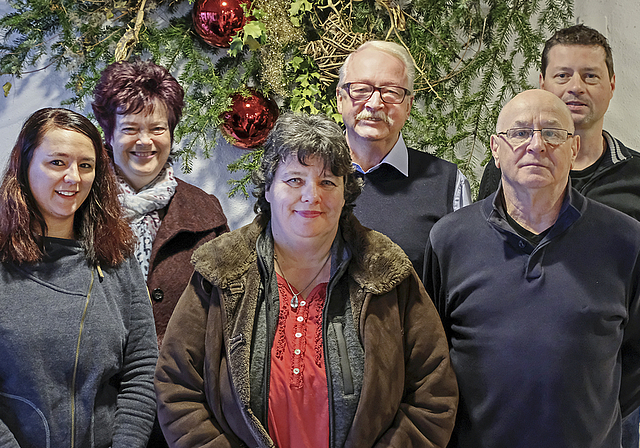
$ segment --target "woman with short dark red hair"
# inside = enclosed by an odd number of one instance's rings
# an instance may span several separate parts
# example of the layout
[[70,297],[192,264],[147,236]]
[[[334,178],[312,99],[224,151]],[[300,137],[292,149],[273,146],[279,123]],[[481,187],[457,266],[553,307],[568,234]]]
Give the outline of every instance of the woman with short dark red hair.
[[228,230],[227,221],[217,198],[175,177],[171,163],[173,136],[184,106],[183,89],[167,69],[152,62],[116,62],[105,69],[94,91],[93,111],[104,132],[106,147],[114,165],[120,190],[119,198],[137,238],[136,255],[145,276],[153,302],[159,346],[162,341],[168,320],[192,272],[190,257],[196,247]]
[[[127,218],[137,238],[136,254],[151,294],[159,347],[161,345],[168,322],[179,298],[186,286],[193,270],[190,260],[194,250],[202,244],[228,231],[227,221],[217,198],[175,177],[171,163],[173,136],[184,106],[183,89],[167,69],[151,62],[116,62],[105,69],[94,91],[93,111],[104,132],[107,149],[114,165],[120,190],[119,198]],[[166,445],[157,425],[151,436],[149,447],[159,448]]]

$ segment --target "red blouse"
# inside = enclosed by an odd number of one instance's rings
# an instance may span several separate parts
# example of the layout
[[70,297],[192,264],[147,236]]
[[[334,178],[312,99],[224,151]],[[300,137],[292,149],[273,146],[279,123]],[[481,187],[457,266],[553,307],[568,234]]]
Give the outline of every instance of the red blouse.
[[280,304],[280,308],[276,334],[271,352],[268,424],[268,431],[276,446],[282,448],[327,448],[329,444],[329,412],[327,378],[325,369],[322,333],[322,317],[326,294],[327,283],[318,284],[305,299],[299,298],[299,306],[295,309],[291,307],[292,294],[283,278],[277,275]]

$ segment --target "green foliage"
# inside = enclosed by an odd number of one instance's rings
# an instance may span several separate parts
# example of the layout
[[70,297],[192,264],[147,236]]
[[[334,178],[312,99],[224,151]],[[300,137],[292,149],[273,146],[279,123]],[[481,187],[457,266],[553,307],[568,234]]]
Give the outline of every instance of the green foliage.
[[247,188],[251,181],[251,174],[260,166],[263,152],[262,148],[257,150],[251,151],[242,156],[236,161],[232,163],[228,166],[228,170],[232,173],[241,171],[245,173],[241,179],[237,180],[230,180],[229,183],[231,187],[229,195],[233,196],[238,193],[242,193],[247,199],[249,195]]
[[304,14],[312,11],[313,7],[312,3],[307,0],[293,0],[289,11],[292,23],[297,27],[302,25],[302,21],[301,18]]
[[[407,138],[417,146],[430,149],[439,156],[456,162],[465,173],[474,180],[477,167],[487,161],[489,154],[489,137],[495,130],[495,124],[502,105],[518,92],[533,87],[527,80],[529,73],[538,69],[541,50],[545,38],[557,29],[566,26],[571,16],[571,1],[516,0],[505,2],[465,2],[465,8],[443,2],[438,14],[432,14],[429,23],[407,22],[406,40],[414,57],[428,61],[428,76],[434,89],[426,89],[418,95],[420,106],[413,109],[413,118],[407,128]],[[447,51],[441,52],[441,39],[447,42]],[[460,36],[456,41],[454,35]]]
[[267,37],[267,31],[265,25],[261,20],[263,13],[260,9],[247,9],[246,4],[241,4],[246,15],[253,18],[253,20],[247,21],[242,30],[236,34],[230,44],[229,55],[236,57],[242,54],[243,49],[246,47],[252,50],[256,50],[266,43]]
[[[572,0],[486,0],[414,0],[404,6],[406,24],[393,20],[394,14],[381,7],[382,2],[365,1],[353,2],[351,13],[353,31],[372,34],[379,39],[393,40],[404,45],[408,49],[417,65],[414,105],[411,118],[403,131],[405,138],[410,145],[433,153],[458,164],[462,171],[476,184],[476,175],[489,156],[489,137],[494,131],[498,114],[503,104],[515,94],[532,87],[528,81],[529,73],[537,69],[544,40],[556,30],[569,24],[572,8]],[[307,17],[315,30],[324,17],[308,13]],[[312,9],[317,12],[331,0],[317,0]]]
[[[412,118],[403,132],[408,143],[455,162],[473,180],[488,155],[488,142],[501,107],[514,94],[529,87],[528,76],[531,71],[537,69],[542,43],[556,29],[567,25],[571,17],[572,0],[403,0],[393,3],[377,0],[279,0],[288,6],[291,22],[301,30],[307,42],[325,38],[344,46],[348,39],[341,40],[324,26],[329,13],[339,12],[345,33],[364,33],[372,38],[393,40],[408,47],[418,67]],[[127,47],[134,57],[151,57],[177,75],[186,92],[184,116],[176,132],[183,169],[189,171],[196,156],[208,157],[216,147],[220,136],[220,115],[230,107],[230,95],[251,85],[269,95],[274,81],[264,75],[265,58],[280,55],[284,64],[281,76],[283,108],[311,113],[325,113],[340,121],[335,108],[335,81],[329,81],[314,59],[301,51],[305,43],[284,42],[267,10],[270,0],[255,0],[253,9],[246,12],[254,17],[233,40],[230,49],[218,49],[205,44],[193,31],[191,5],[188,1],[147,0],[144,12],[144,21],[136,37]],[[116,47],[127,31],[131,34],[141,4],[139,0],[7,0],[15,11],[0,18],[4,41],[0,47],[0,73],[20,77],[35,69],[50,67],[67,70],[70,76],[67,86],[76,96],[69,102],[79,108],[84,107],[104,67],[113,61]],[[258,150],[247,154],[229,167],[230,172],[254,170],[262,153]],[[231,193],[241,192],[246,195],[247,175],[231,184]],[[10,96],[9,82],[3,91]]]
[[289,106],[292,111],[313,114],[323,113],[334,118],[336,121],[341,122],[341,117],[336,111],[336,105],[335,90],[329,89],[323,89],[320,83],[320,73],[316,65],[310,57],[302,55],[296,55],[290,61],[290,75],[294,80],[294,88],[289,99]]

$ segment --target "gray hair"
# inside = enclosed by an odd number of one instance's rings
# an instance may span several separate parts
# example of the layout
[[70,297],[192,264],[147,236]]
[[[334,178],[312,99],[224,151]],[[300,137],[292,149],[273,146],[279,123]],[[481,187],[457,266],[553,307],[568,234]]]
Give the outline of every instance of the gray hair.
[[271,188],[278,166],[292,156],[296,157],[300,164],[306,165],[310,158],[319,158],[324,164],[324,168],[336,176],[343,177],[344,181],[344,196],[345,202],[341,216],[341,220],[352,212],[356,199],[362,191],[362,181],[356,176],[352,163],[350,151],[342,130],[336,122],[322,114],[314,115],[301,114],[289,112],[280,116],[264,144],[264,152],[261,166],[253,174],[253,180],[255,187],[253,194],[257,199],[254,209],[263,225],[271,218],[270,203],[266,200],[265,193]]
[[372,48],[381,51],[399,59],[405,68],[405,74],[407,78],[408,90],[413,92],[415,76],[415,67],[413,59],[407,50],[402,46],[394,42],[384,41],[372,40],[364,43],[348,56],[340,69],[338,87],[342,86],[346,78],[348,65],[352,56],[353,55],[365,49]]

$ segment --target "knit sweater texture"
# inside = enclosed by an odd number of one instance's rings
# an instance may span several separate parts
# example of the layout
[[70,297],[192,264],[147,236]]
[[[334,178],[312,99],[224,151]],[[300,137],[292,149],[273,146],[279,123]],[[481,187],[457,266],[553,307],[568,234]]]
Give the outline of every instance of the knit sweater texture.
[[362,175],[365,183],[363,191],[356,201],[354,214],[363,225],[384,234],[401,247],[411,261],[417,273],[422,275],[424,250],[431,228],[440,218],[453,211],[453,201],[458,170],[456,165],[427,153],[408,148],[409,164],[409,175],[406,176],[392,166],[383,163],[379,168],[367,174]]

